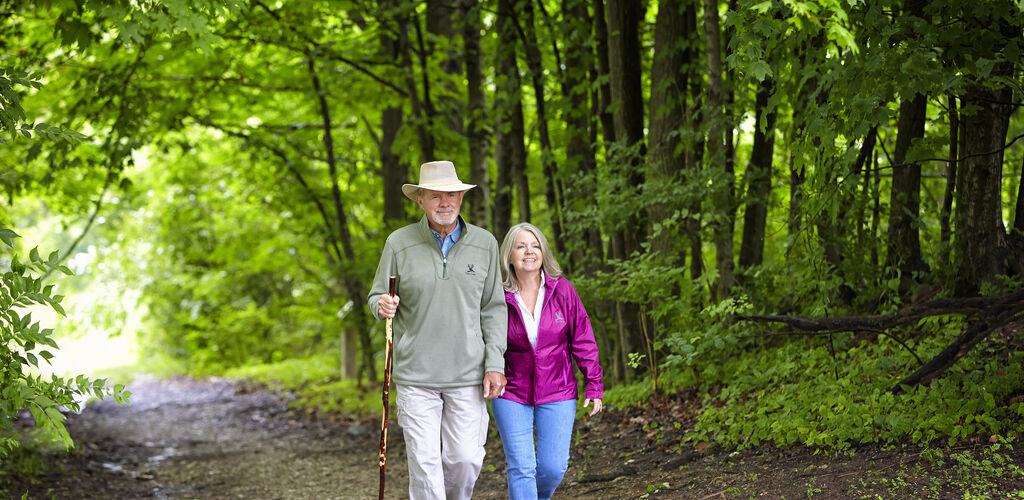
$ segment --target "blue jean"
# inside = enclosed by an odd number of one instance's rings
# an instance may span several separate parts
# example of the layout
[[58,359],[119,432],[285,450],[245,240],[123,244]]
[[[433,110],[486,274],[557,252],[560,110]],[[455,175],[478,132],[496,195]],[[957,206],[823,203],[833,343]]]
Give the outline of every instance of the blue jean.
[[569,451],[576,409],[576,399],[532,406],[498,398],[491,401],[496,424],[501,438],[507,464],[506,471],[510,500],[548,500],[560,483],[568,467]]

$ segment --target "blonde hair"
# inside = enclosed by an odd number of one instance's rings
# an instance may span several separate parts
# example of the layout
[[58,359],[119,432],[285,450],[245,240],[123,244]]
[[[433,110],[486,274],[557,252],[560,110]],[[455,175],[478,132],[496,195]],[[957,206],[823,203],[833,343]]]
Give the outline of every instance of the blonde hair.
[[519,290],[519,282],[510,261],[512,247],[518,234],[524,230],[531,232],[537,239],[540,245],[542,254],[542,270],[548,277],[555,278],[561,276],[562,272],[552,253],[546,238],[539,228],[529,223],[523,222],[510,228],[501,244],[499,254],[504,277],[503,286],[506,291],[514,292]]

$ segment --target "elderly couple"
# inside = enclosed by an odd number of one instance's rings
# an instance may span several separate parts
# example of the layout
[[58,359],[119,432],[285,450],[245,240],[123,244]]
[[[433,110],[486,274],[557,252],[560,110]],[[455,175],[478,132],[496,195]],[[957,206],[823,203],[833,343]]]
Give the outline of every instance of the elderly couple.
[[[587,313],[571,283],[561,273],[544,235],[534,225],[522,223],[510,228],[500,248],[489,231],[466,222],[459,215],[465,191],[476,186],[461,183],[451,162],[439,161],[422,164],[419,184],[405,184],[402,191],[425,212],[420,222],[396,230],[387,239],[368,298],[369,308],[377,319],[394,318],[394,371],[399,426],[403,429],[408,458],[410,499],[469,499],[481,469],[489,419],[485,398],[490,400],[505,454],[510,499],[550,499],[567,469],[578,391],[572,363],[576,363],[586,381],[584,407],[593,404],[590,416],[602,411],[603,384],[597,346]],[[393,275],[400,277],[400,292],[393,297],[387,294],[388,278]]]

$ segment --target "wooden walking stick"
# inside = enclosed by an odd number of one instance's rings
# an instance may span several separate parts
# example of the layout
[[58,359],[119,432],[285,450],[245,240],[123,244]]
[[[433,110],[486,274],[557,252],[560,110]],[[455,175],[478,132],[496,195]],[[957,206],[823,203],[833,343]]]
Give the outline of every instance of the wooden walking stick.
[[[381,428],[381,435],[379,457],[380,478],[379,487],[379,500],[384,500],[387,436],[388,421],[389,409],[389,389],[391,381],[392,361],[393,323],[392,318],[386,318],[385,324],[386,340],[386,345],[384,378],[382,394],[383,408]],[[397,291],[397,276],[389,276],[389,295],[394,297]]]

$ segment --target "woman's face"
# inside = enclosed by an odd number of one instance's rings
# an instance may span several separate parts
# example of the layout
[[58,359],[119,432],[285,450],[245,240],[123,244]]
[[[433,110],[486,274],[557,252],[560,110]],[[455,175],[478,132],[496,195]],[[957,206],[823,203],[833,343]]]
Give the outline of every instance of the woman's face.
[[512,248],[510,256],[511,264],[515,270],[517,276],[521,278],[527,275],[538,273],[542,266],[542,260],[543,256],[540,244],[536,236],[530,230],[520,230],[516,236]]

